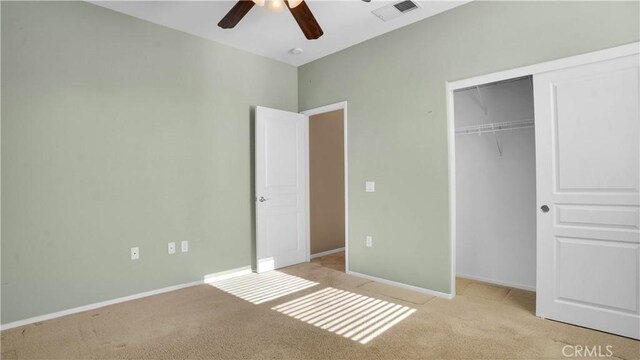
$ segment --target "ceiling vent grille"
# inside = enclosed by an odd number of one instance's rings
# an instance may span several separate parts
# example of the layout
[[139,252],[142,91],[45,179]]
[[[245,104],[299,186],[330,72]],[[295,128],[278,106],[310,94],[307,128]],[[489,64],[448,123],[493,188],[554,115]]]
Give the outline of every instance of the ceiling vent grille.
[[373,14],[383,21],[388,21],[401,16],[406,13],[420,8],[421,6],[416,1],[412,0],[405,0],[390,4],[372,11]]
[[393,5],[397,10],[403,13],[404,13],[415,9],[419,7],[412,1],[410,0],[407,0],[400,2]]

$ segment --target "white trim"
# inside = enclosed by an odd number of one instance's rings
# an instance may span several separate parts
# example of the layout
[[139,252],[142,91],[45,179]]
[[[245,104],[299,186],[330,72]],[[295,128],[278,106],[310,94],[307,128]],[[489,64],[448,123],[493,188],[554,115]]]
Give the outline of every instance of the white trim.
[[535,292],[537,287],[532,286],[514,283],[495,280],[490,278],[481,277],[477,276],[462,274],[458,273],[457,277],[486,283],[493,284],[506,287],[518,289]]
[[314,254],[311,254],[310,257],[312,259],[329,255],[345,251],[345,247],[341,247],[341,248],[334,249]]
[[546,72],[608,60],[640,53],[640,41],[629,44],[560,59],[479,76],[446,83],[448,148],[449,152],[448,164],[449,168],[449,193],[451,260],[451,292],[455,297],[456,259],[456,201],[455,162],[455,132],[454,109],[454,100],[453,91],[499,81],[526,76],[534,76]]
[[[349,270],[349,210],[348,167],[348,105],[346,101],[335,103],[303,111],[300,113],[309,116],[311,116],[337,110],[343,110],[343,124],[344,128],[343,132],[344,140],[344,175],[345,179],[344,183],[345,217],[345,269],[348,274]],[[310,236],[307,237],[308,244],[307,248],[309,252],[308,262],[311,258],[310,251]],[[306,203],[309,208],[308,214],[310,214],[310,200]],[[307,192],[310,193],[309,186],[307,186]],[[310,226],[310,219],[308,223]]]
[[640,52],[640,42],[637,42],[611,48],[545,62],[498,72],[478,76],[461,80],[449,82],[447,84],[448,89],[453,90],[461,89],[494,82],[552,71],[597,62],[604,61],[616,58],[637,54]]
[[414,291],[425,294],[447,299],[451,299],[454,297],[453,295],[433,290],[423,288],[398,282],[364,274],[356,272],[351,271],[347,271],[347,274],[389,285],[405,289]]
[[344,109],[346,109],[347,105],[347,101],[344,101],[336,103],[327,105],[311,109],[300,112],[302,114],[309,116],[311,116],[328,112]]
[[68,309],[47,314],[7,323],[0,326],[0,330],[5,330],[34,323],[48,320],[68,315],[74,314],[124,302],[169,292],[210,282],[212,278],[218,280],[251,273],[251,266],[230,270],[204,276],[204,280],[195,281],[171,286],[118,298]]
[[206,275],[204,276],[203,283],[208,284],[213,282],[227,279],[252,273],[252,268],[250,265],[244,267],[228,270]]
[[307,263],[312,259],[310,258],[311,246],[310,242],[311,236],[311,215],[310,184],[310,118],[307,114],[302,114],[306,116],[305,144],[305,180],[306,210],[306,240],[305,259]]
[[450,292],[454,298],[456,294],[456,240],[457,236],[456,231],[456,196],[455,151],[455,132],[454,109],[454,101],[453,90],[450,83],[446,82],[446,87],[447,129],[448,145],[448,156],[449,192],[449,200],[450,218],[449,222],[450,228],[450,245],[451,261]]

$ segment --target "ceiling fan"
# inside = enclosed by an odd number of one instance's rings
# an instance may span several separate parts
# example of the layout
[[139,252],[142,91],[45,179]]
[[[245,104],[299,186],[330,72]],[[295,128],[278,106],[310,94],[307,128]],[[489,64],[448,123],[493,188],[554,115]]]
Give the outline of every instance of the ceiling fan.
[[267,9],[276,12],[282,11],[286,7],[288,8],[295,19],[306,38],[310,40],[317,39],[323,35],[323,31],[304,0],[239,0],[232,8],[222,19],[218,24],[219,27],[226,29],[234,28],[247,13],[252,9],[254,5],[263,6],[267,3]]

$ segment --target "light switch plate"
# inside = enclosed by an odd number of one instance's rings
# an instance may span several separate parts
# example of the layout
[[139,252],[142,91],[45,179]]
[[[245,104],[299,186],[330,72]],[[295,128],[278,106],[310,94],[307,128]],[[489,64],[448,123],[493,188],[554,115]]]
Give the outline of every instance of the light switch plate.
[[168,243],[168,254],[175,254],[176,251],[175,242],[172,242]]
[[375,192],[375,181],[365,181],[365,191],[368,192]]
[[131,260],[138,260],[139,258],[140,253],[139,252],[139,248],[137,247],[132,247],[131,250]]

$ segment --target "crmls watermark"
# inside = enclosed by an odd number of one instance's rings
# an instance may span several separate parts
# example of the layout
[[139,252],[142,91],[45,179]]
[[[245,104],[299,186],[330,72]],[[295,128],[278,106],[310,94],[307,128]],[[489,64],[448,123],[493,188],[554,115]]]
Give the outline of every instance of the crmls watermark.
[[613,356],[613,346],[611,345],[602,346],[600,345],[589,346],[583,345],[565,345],[562,349],[562,353],[564,357],[569,358],[595,357],[602,358],[609,358]]

